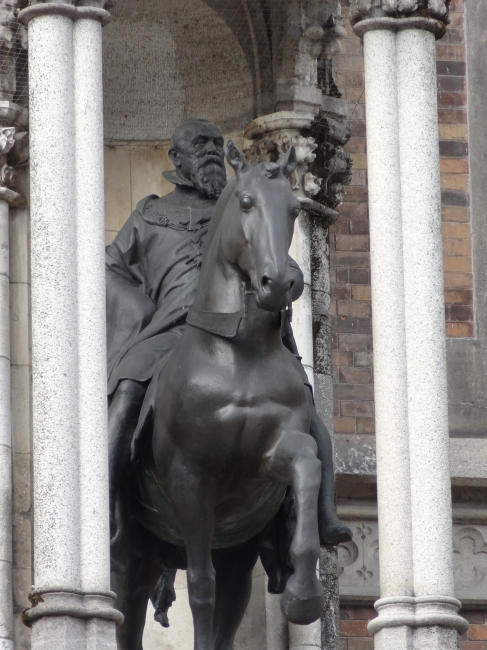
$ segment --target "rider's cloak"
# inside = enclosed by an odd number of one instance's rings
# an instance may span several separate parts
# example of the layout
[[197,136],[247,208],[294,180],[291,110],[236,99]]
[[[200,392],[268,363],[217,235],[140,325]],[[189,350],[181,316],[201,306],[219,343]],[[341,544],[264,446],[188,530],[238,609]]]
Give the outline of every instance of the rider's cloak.
[[198,282],[205,237],[216,201],[207,198],[193,188],[178,185],[173,192],[161,198],[152,195],[141,200],[106,252],[107,308],[108,396],[112,395],[122,379],[130,379],[145,383],[151,379],[157,365],[175,345],[182,331],[188,311],[193,303]]

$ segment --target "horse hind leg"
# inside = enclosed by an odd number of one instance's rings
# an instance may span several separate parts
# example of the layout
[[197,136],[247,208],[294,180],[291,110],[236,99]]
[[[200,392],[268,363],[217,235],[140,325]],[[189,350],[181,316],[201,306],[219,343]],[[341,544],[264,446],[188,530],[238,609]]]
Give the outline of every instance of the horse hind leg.
[[320,549],[317,512],[318,498],[321,480],[321,464],[316,455],[316,445],[309,434],[290,432],[282,436],[272,455],[270,475],[292,486],[294,492],[297,518],[295,532],[290,549],[291,558],[295,571],[288,581],[281,599],[281,609],[288,620],[293,623],[303,625],[312,623],[320,617],[324,606],[324,597],[323,588],[317,576],[317,565]]

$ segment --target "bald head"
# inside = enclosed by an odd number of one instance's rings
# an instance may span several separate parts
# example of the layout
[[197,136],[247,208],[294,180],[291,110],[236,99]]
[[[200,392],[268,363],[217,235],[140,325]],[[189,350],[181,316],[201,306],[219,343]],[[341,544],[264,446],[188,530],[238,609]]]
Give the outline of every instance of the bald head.
[[174,131],[171,141],[171,147],[169,155],[178,172],[182,177],[191,182],[196,189],[210,198],[218,198],[226,183],[226,172],[224,162],[223,136],[217,126],[206,120],[195,118],[187,120]]
[[172,147],[175,147],[181,144],[191,142],[194,137],[198,135],[209,137],[214,139],[221,138],[223,140],[221,132],[216,125],[207,120],[198,118],[190,118],[177,127],[173,133],[171,140]]

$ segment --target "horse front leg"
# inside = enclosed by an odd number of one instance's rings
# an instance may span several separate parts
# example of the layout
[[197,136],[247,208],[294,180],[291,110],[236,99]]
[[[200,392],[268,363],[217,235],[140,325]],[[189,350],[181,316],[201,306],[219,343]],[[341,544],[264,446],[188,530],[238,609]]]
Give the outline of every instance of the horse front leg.
[[281,599],[281,609],[288,620],[296,624],[305,625],[313,622],[321,616],[324,605],[324,597],[323,588],[317,576],[317,565],[320,549],[317,512],[318,498],[321,480],[321,464],[317,457],[317,450],[315,442],[308,434],[296,432],[287,432],[282,435],[271,456],[270,474],[273,478],[291,485],[294,493],[297,519],[295,533],[289,550],[294,568],[294,573],[289,579]]
[[185,544],[187,555],[187,577],[189,604],[192,612],[194,627],[194,650],[212,650],[213,626],[213,620],[215,604],[215,572],[212,561],[211,551],[214,523],[214,501],[213,490],[210,477],[197,477],[188,475],[187,470],[182,470],[177,477],[173,477],[170,483],[171,499],[179,521]]

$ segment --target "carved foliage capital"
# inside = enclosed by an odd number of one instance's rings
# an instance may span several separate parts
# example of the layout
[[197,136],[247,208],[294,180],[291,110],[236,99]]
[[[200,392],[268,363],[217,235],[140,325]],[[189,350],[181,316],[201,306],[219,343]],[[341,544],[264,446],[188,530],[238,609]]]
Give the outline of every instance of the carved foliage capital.
[[387,17],[397,18],[410,17],[432,18],[440,21],[447,25],[449,21],[449,8],[450,0],[350,0],[350,20],[353,25],[368,18]]

